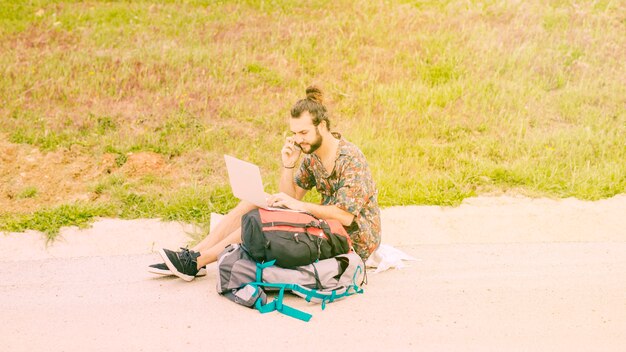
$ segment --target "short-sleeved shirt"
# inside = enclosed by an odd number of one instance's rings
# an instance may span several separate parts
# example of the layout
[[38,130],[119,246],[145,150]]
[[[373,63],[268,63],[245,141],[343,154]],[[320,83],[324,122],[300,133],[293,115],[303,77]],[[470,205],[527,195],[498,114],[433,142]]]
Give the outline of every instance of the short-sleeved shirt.
[[378,248],[381,240],[381,230],[380,211],[377,199],[377,190],[365,157],[358,147],[342,138],[339,141],[334,168],[330,174],[326,170],[321,161],[315,153],[305,155],[301,164],[294,176],[296,184],[303,189],[309,190],[315,187],[322,199],[321,205],[333,205],[354,215],[353,223],[349,226],[345,227],[352,241],[356,253],[365,260]]

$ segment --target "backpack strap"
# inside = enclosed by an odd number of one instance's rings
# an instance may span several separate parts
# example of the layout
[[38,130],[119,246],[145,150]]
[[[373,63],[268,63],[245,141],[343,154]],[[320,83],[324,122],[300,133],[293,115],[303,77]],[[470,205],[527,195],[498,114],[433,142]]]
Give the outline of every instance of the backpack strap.
[[363,266],[363,267],[359,265],[356,269],[353,275],[352,284],[349,288],[352,288],[355,292],[360,294],[364,292],[363,291],[362,284],[360,288],[359,286],[356,282],[358,276],[361,271],[365,272],[364,273],[364,278],[362,283],[361,281],[361,284],[366,283],[367,278],[366,271],[365,269],[364,271],[365,266]]
[[274,265],[276,261],[275,259],[267,262],[262,263],[258,263],[257,261],[256,265],[257,269],[256,270],[256,282],[258,283],[262,283],[262,275],[263,269]]
[[311,314],[305,312],[289,306],[283,303],[284,294],[285,290],[292,290],[294,285],[290,284],[273,284],[256,282],[249,285],[266,287],[279,288],[279,293],[275,299],[267,304],[263,304],[261,300],[257,300],[254,307],[262,313],[267,313],[277,311],[288,316],[307,322],[312,318]]
[[[328,292],[321,292],[316,289],[310,289],[300,285],[295,284],[277,283],[266,283],[262,281],[262,273],[265,268],[275,265],[275,260],[263,263],[256,263],[256,281],[248,284],[256,289],[271,288],[278,289],[278,294],[274,300],[264,305],[260,298],[255,302],[254,307],[262,314],[277,311],[288,316],[307,322],[312,318],[311,314],[302,311],[284,304],[283,301],[285,291],[288,290],[310,302],[314,299],[320,301],[322,310],[326,308],[326,303],[330,303],[341,298],[355,294],[359,294],[363,293],[363,289],[358,286],[356,282],[358,275],[363,269],[360,265],[356,268],[351,285],[337,288]],[[316,281],[319,283],[319,277],[316,269],[314,265]]]
[[258,289],[265,287],[275,288],[279,289],[279,294],[273,301],[266,304],[263,304],[262,300],[257,300],[254,307],[262,313],[268,313],[273,311],[277,311],[297,319],[307,322],[311,319],[312,315],[302,311],[283,304],[284,293],[286,289],[293,290],[293,284],[278,284],[264,283],[262,280],[262,275],[263,269],[274,265],[275,260],[264,263],[256,263],[257,270],[256,271],[256,282],[250,283],[249,285]]

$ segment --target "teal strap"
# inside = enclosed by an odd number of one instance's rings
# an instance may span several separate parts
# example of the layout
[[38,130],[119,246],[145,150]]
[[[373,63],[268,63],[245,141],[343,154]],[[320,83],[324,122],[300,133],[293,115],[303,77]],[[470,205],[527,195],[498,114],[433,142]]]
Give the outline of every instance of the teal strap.
[[274,301],[271,302],[264,305],[262,303],[260,299],[258,300],[257,300],[255,304],[255,308],[261,312],[261,313],[265,314],[273,311],[276,310],[276,306]]
[[268,313],[273,311],[277,311],[288,316],[307,322],[312,318],[312,315],[310,314],[283,304],[285,286],[292,286],[290,285],[283,285],[280,290],[278,296],[271,302],[267,304],[263,305],[259,299],[255,304],[255,308],[260,312],[264,314],[264,313]]
[[298,285],[294,285],[290,289],[293,291],[301,293],[307,296],[303,298],[305,298],[309,303],[313,298],[319,299],[322,304],[323,310],[326,302],[332,302],[341,298],[354,294],[355,293],[350,291],[355,289],[351,286],[347,287],[344,292],[340,293],[339,294],[337,290],[333,290],[327,293],[321,293],[314,289],[308,289],[302,286]]
[[280,290],[280,289],[293,290],[296,285],[292,284],[281,283],[277,283],[257,282],[253,282],[255,283],[250,283],[258,286],[262,286],[266,288],[272,288]]
[[[305,298],[306,301],[309,302],[310,302],[312,298],[316,296],[317,291],[314,289],[310,289]],[[307,290],[302,290],[305,291]]]
[[354,274],[353,277],[353,283],[352,287],[356,293],[362,294],[363,293],[363,289],[359,287],[356,283],[356,279],[358,274],[363,271],[362,267],[359,265],[356,269]]
[[284,292],[284,288],[285,287],[281,288],[277,297],[275,300],[276,304],[276,308],[278,311],[282,311],[283,305]]
[[316,298],[322,300],[328,295],[320,293],[317,290],[313,289],[309,289],[304,287],[300,285],[292,285],[291,289],[292,291],[296,291],[306,295],[305,299],[308,303],[309,302],[314,298]]
[[363,289],[356,283],[358,275],[363,271],[362,265],[357,267],[353,276],[352,285],[348,286],[345,291],[339,295],[335,289],[329,293],[321,293],[314,289],[308,289],[302,286],[293,284],[262,283],[262,270],[275,264],[275,260],[264,263],[257,263],[256,282],[249,284],[256,288],[265,287],[275,288],[279,290],[277,297],[270,303],[263,305],[260,299],[256,301],[255,308],[262,313],[268,313],[273,311],[277,311],[288,316],[307,322],[312,318],[311,314],[302,311],[283,304],[284,294],[285,290],[297,291],[307,296],[305,298],[308,303],[314,298],[321,300],[322,311],[326,308],[326,303],[331,302],[343,297],[358,293],[363,293]]
[[262,270],[266,268],[274,265],[276,261],[277,260],[273,260],[268,262],[262,263],[256,263],[257,270],[256,271],[256,281],[257,283],[261,283],[262,281]]
[[282,309],[278,311],[284,314],[297,319],[307,322],[312,318],[312,315],[308,313],[302,311],[291,307],[286,305],[282,305]]

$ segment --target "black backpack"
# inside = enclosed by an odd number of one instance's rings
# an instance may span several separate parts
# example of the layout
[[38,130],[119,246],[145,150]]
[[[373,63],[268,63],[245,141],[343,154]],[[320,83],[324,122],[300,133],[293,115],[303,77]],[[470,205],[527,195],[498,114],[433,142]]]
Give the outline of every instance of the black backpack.
[[285,268],[293,268],[306,265],[352,251],[352,244],[349,236],[341,223],[335,220],[325,220],[319,219],[308,213],[285,210],[275,210],[255,209],[242,216],[242,244],[244,248],[254,260],[261,263],[275,260],[276,265]]

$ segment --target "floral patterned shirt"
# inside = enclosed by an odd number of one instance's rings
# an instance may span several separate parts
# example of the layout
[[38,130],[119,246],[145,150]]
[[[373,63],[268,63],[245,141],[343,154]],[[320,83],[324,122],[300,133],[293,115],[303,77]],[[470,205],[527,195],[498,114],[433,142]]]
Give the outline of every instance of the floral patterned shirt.
[[303,189],[309,190],[315,187],[322,198],[321,205],[334,205],[354,215],[353,223],[345,228],[350,236],[356,253],[365,260],[378,248],[381,240],[381,230],[380,211],[377,200],[377,190],[364,155],[355,145],[341,138],[339,142],[334,168],[330,174],[326,170],[321,161],[315,153],[304,155],[302,163],[294,176],[296,184]]

